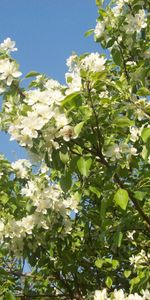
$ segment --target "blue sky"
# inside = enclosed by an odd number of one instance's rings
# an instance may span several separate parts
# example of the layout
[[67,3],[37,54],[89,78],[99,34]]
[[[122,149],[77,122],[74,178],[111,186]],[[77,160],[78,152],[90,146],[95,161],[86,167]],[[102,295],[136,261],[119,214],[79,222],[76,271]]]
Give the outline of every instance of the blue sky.
[[[1,2],[0,7],[1,11],[0,24],[0,39],[2,42],[5,38],[10,37],[15,40],[18,51],[12,55],[20,63],[20,69],[24,75],[32,70],[36,70],[64,83],[64,73],[67,71],[65,63],[67,57],[69,57],[74,50],[77,54],[88,52],[102,51],[99,45],[94,43],[92,36],[87,38],[84,37],[84,33],[89,29],[95,27],[95,25],[97,14],[97,8],[95,4],[95,0],[21,0],[6,0]],[[17,159],[25,157],[26,153],[14,142],[9,142],[9,136],[3,133],[0,133],[0,152],[4,153],[9,160],[13,161]]]

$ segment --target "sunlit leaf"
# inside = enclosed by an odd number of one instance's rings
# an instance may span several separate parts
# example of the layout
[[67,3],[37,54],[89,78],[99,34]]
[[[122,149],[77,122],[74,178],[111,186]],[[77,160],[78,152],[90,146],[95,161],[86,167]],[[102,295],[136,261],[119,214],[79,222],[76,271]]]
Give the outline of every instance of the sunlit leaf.
[[118,205],[124,210],[126,210],[129,199],[128,193],[127,190],[123,189],[119,188],[121,189],[118,189],[114,196],[114,199],[117,205]]

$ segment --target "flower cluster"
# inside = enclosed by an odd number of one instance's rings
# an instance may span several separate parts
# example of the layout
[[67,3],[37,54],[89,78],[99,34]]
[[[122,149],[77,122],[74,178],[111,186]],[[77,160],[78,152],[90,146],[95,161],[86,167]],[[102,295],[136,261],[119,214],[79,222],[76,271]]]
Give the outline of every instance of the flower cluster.
[[19,78],[22,74],[18,69],[18,66],[15,61],[14,61],[10,58],[7,56],[11,53],[9,52],[17,51],[17,49],[15,46],[15,41],[13,41],[9,38],[6,38],[0,45],[0,55],[1,53],[0,60],[0,94],[2,94],[6,89],[8,87],[12,84],[13,80],[15,80]]
[[149,300],[150,298],[150,292],[148,290],[142,291],[142,296],[138,294],[137,293],[133,294],[126,295],[122,289],[118,290],[116,290],[112,293],[110,297],[109,296],[106,289],[102,290],[97,290],[95,291],[94,300]]
[[13,80],[16,79],[22,75],[22,74],[19,70],[18,72],[18,67],[16,63],[13,61],[11,61],[7,58],[3,58],[5,59],[0,59],[0,80],[4,82],[8,86],[10,86]]
[[[70,121],[64,113],[62,108],[60,108],[60,103],[64,98],[61,85],[57,81],[51,80],[47,80],[45,84],[45,89],[41,91],[39,88],[31,90],[25,93],[24,104],[20,106],[20,107],[17,113],[19,117],[13,119],[12,123],[9,127],[8,131],[11,135],[11,140],[16,139],[22,146],[33,147],[34,140],[40,136],[45,142],[45,146],[46,144],[49,149],[51,145],[56,148],[60,145],[54,140],[62,136],[66,141],[66,135],[68,140],[75,137],[74,133],[73,128],[69,125]],[[24,113],[24,108],[26,109],[26,113]]]
[[[22,251],[24,245],[23,238],[30,238],[36,231],[40,229],[45,230],[52,229],[53,225],[57,223],[57,222],[61,222],[62,229],[61,233],[62,235],[70,233],[72,228],[71,216],[70,215],[73,210],[75,214],[78,210],[78,202],[75,196],[71,196],[69,197],[65,195],[58,184],[51,182],[51,181],[47,172],[47,168],[42,163],[41,171],[36,174],[29,177],[29,170],[31,169],[31,165],[29,161],[25,160],[19,160],[11,164],[10,173],[13,169],[14,174],[18,177],[16,178],[27,179],[25,185],[23,183],[20,193],[25,200],[24,205],[25,206],[20,209],[23,210],[20,215],[24,214],[21,218],[15,217],[10,213],[4,218],[0,219],[0,233],[1,241],[9,239],[11,240],[12,249],[19,252]],[[26,209],[27,206],[30,205],[32,213],[28,213]],[[50,214],[54,216],[50,220],[49,216]]]
[[99,22],[101,21],[97,22],[94,32],[95,36],[97,39],[102,38],[100,37],[104,34],[105,26],[105,22],[103,21]]
[[145,12],[143,9],[140,9],[138,13],[133,16],[132,14],[128,14],[126,18],[126,21],[127,25],[125,25],[125,29],[127,34],[133,34],[135,32],[140,33],[140,31],[144,28],[146,28],[147,24]]
[[11,164],[11,166],[13,170],[18,178],[27,178],[28,176],[29,171],[31,167],[31,163],[28,160],[24,159],[20,159]]
[[73,199],[74,198],[69,198],[65,199],[61,189],[58,185],[54,185],[50,182],[49,184],[47,175],[44,175],[44,179],[38,176],[38,177],[33,180],[28,181],[26,185],[22,190],[21,192],[23,196],[29,197],[32,201],[33,206],[36,208],[35,211],[42,214],[47,214],[47,210],[50,209],[55,211],[64,216],[69,212],[70,214],[70,210],[75,209],[76,211],[77,202],[75,203]]
[[95,72],[100,72],[105,70],[105,65],[106,59],[102,56],[101,58],[99,54],[100,53],[92,53],[86,56],[86,57],[82,59],[81,64],[81,68],[86,71]]
[[[96,28],[95,26],[94,34],[96,41],[100,40],[105,47],[111,48],[116,45],[120,44],[123,40],[125,46],[131,51],[133,39],[133,34],[137,35],[136,36],[136,41],[138,41],[141,34],[141,31],[147,27],[147,14],[143,7],[143,1],[137,1],[137,7],[140,8],[133,13],[132,8],[132,0],[119,0],[115,1],[115,5],[112,5],[111,10],[110,7],[106,8],[106,13],[101,16],[97,21]],[[117,32],[116,27],[118,30],[118,35]],[[114,35],[117,37],[114,39]]]
[[142,251],[136,255],[132,255],[129,260],[130,260],[131,265],[134,265],[135,270],[137,268],[142,268],[146,266],[146,264],[147,266],[150,258],[150,253],[146,253],[144,250],[140,250]]
[[4,51],[9,54],[11,52],[17,51],[17,48],[15,46],[15,41],[12,41],[9,37],[5,39],[0,45],[0,51]]
[[110,158],[111,161],[115,161],[122,158],[124,154],[125,155],[128,159],[129,160],[131,156],[136,156],[137,154],[137,149],[135,147],[128,145],[130,144],[125,143],[122,143],[118,144],[114,144],[109,146],[105,152],[104,152],[107,158]]
[[[66,73],[66,86],[61,85],[58,81],[42,77],[42,75],[38,75],[35,80],[36,87],[22,93],[14,98],[8,96],[3,107],[5,114],[2,114],[2,124],[7,127],[8,132],[11,136],[10,140],[17,140],[21,146],[26,147],[30,149],[34,148],[35,149],[44,155],[43,150],[44,148],[48,152],[50,159],[53,148],[57,149],[61,146],[62,139],[67,142],[77,137],[74,130],[74,124],[72,124],[72,119],[68,115],[62,104],[65,98],[69,95],[75,92],[82,91],[81,71],[86,71],[87,73],[104,72],[106,59],[97,53],[92,53],[87,55],[81,59],[75,54],[68,58],[67,63],[68,69],[68,73]],[[5,79],[8,85],[11,85],[13,79],[20,75],[21,73],[17,71],[15,62],[11,61],[7,58],[0,61],[0,72],[2,72],[0,79]],[[6,40],[8,49],[13,48],[13,42]],[[42,149],[37,147],[40,139],[41,141]],[[23,101],[19,101],[21,97]]]

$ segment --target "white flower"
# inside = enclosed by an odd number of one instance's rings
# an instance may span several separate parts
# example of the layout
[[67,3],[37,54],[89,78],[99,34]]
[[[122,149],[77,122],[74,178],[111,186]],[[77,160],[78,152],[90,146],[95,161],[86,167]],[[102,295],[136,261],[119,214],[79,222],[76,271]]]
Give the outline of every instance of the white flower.
[[139,155],[137,153],[137,149],[134,147],[129,147],[128,151],[129,153],[130,154],[135,156]]
[[12,51],[17,51],[17,48],[15,48],[15,41],[12,41],[9,37],[3,41],[4,42],[0,44],[0,51],[1,49],[7,52],[8,53]]
[[0,80],[6,80],[7,85],[10,86],[14,78],[17,78],[21,76],[22,74],[18,69],[16,63],[12,61],[12,63],[9,59],[5,58],[5,59],[0,60]]
[[29,197],[33,197],[34,193],[37,191],[37,187],[36,182],[32,181],[28,181],[24,188],[22,188],[21,193],[23,196]]
[[56,109],[55,113],[55,117],[56,125],[58,129],[63,127],[67,125],[68,125],[70,120],[67,119],[66,115],[61,113]]
[[50,79],[46,81],[45,85],[44,85],[47,90],[52,90],[56,89],[56,90],[61,88],[61,84],[57,81],[52,79]]
[[119,291],[115,290],[114,293],[114,299],[117,300],[125,300],[125,298],[124,293],[122,289],[118,290]]
[[127,236],[129,239],[134,240],[134,237],[133,236],[136,231],[134,229],[132,232],[128,231]]
[[65,97],[61,91],[62,90],[57,89],[59,90],[54,90],[49,93],[50,95],[50,100],[52,105],[53,103],[59,105],[60,105],[61,101],[63,101],[64,97]]
[[60,135],[64,137],[62,138],[66,141],[70,141],[68,140],[73,139],[77,137],[75,134],[74,129],[72,126],[66,125],[68,126],[64,126],[59,132]]
[[15,162],[11,164],[12,169],[16,171],[16,173],[17,177],[21,178],[25,178],[28,177],[28,172],[31,166],[31,164],[28,160],[24,159],[20,159]]
[[143,119],[145,116],[146,115],[143,110],[139,109],[137,109],[136,114],[139,121],[143,120]]
[[43,81],[43,75],[37,75],[35,81],[35,82],[40,83]]
[[135,15],[137,27],[137,31],[140,31],[140,29],[145,28],[146,28],[147,24],[147,21],[144,9],[140,9],[138,13],[138,14]]
[[57,87],[57,84],[60,84],[55,81],[50,80],[46,82],[45,86],[47,89],[43,91],[42,91],[39,89],[31,90],[27,92],[26,93],[26,99],[24,100],[27,104],[32,106],[33,105],[39,103],[52,106],[54,103],[60,105],[60,100],[61,102],[64,98],[64,96],[60,88],[50,88],[50,86],[54,86]]
[[65,208],[69,208],[75,212],[76,214],[78,212],[77,205],[78,207],[78,202],[79,202],[77,198],[74,196],[73,196],[69,199],[67,199],[63,201],[63,203],[65,207]]
[[40,89],[33,89],[35,90],[31,90],[27,92],[26,93],[26,99],[24,100],[27,104],[32,106],[34,104],[38,103],[47,104],[47,105],[51,103],[50,98],[50,96],[48,92],[46,91],[40,91]]
[[54,140],[56,132],[56,128],[53,127],[49,127],[47,128],[42,131],[42,135],[46,143],[46,147],[48,147],[49,155],[51,152],[52,147],[55,147],[53,148],[57,149],[59,148],[59,144],[55,141]]
[[95,28],[94,33],[96,37],[96,38],[100,38],[103,34],[105,29],[105,22],[103,21],[99,22],[97,22],[97,24]]
[[0,220],[0,231],[1,233],[4,229],[4,224],[2,220]]
[[113,6],[112,11],[114,15],[114,17],[118,17],[121,13],[121,11],[122,7],[121,7],[118,5],[114,7]]
[[136,293],[134,294],[130,294],[127,299],[130,300],[143,300],[143,297],[142,297]]
[[142,291],[143,296],[141,296],[138,294],[137,293],[133,294],[125,295],[124,291],[122,289],[118,290],[113,291],[115,292],[110,293],[110,299],[107,294],[106,289],[105,289],[101,291],[99,290],[97,290],[95,291],[94,300],[111,300],[109,299],[118,300],[150,300],[150,292],[148,290]]
[[103,71],[105,69],[105,65],[106,59],[104,57],[100,57],[99,53],[95,52],[97,53],[92,53],[88,55],[84,58],[82,59],[81,64],[81,68],[86,71],[99,72]]
[[142,8],[138,13],[134,16],[130,14],[128,14],[125,20],[127,23],[128,24],[124,26],[125,29],[127,34],[133,34],[135,32],[140,33],[141,29],[146,27],[147,25],[147,21],[146,17],[145,12]]
[[119,159],[122,157],[121,154],[121,150],[119,146],[120,145],[115,144],[113,145],[108,147],[107,151],[105,153],[106,156],[111,158],[112,161],[116,161],[114,160]]
[[77,62],[78,56],[75,54],[71,55],[66,61],[66,65],[68,66],[70,72],[74,71],[77,67]]
[[16,222],[16,224],[20,229],[20,230],[23,234],[24,232],[28,234],[32,234],[32,229],[34,228],[35,224],[35,222],[34,215],[29,215],[25,217],[24,217],[19,221]]
[[130,130],[129,128],[131,135],[130,136],[130,140],[134,142],[136,142],[138,140],[141,133],[141,130],[134,126],[132,126],[131,128],[130,126]]
[[111,159],[111,161],[116,161],[114,160],[122,158],[122,154],[126,154],[129,160],[131,156],[132,155],[136,156],[137,154],[137,149],[134,147],[130,147],[127,143],[123,143],[123,142],[118,145],[119,144],[114,144],[108,147],[106,151],[105,150],[105,155]]
[[144,264],[147,260],[148,259],[150,258],[150,254],[147,254],[146,256],[146,252],[143,250],[141,250],[141,252],[134,256],[133,254],[129,259],[131,265],[134,265],[134,268],[137,268],[138,266],[142,267],[143,266],[143,262]]
[[107,296],[107,292],[105,288],[104,290],[100,291],[101,290],[97,290],[95,291],[94,300],[107,300],[108,299]]
[[15,140],[19,141],[21,136],[19,130],[18,126],[17,125],[19,124],[12,124],[8,129],[8,133],[11,135],[10,140],[11,142],[11,140]]
[[150,163],[150,154],[148,157],[148,161],[147,161],[149,165]]
[[45,163],[43,162],[42,162],[40,170],[42,174],[43,172],[43,174],[48,172],[49,170],[49,169]]
[[143,298],[143,300],[150,300],[150,291],[146,290],[144,290],[146,291],[142,290]]
[[0,172],[0,180],[4,174],[3,172]]
[[40,103],[35,103],[37,104],[33,105],[33,110],[40,116],[42,116],[43,120],[44,118],[47,123],[54,115],[54,112],[51,107],[46,104]]
[[116,1],[117,3],[118,4],[114,7],[112,9],[114,16],[117,17],[121,14],[123,6],[124,6],[124,4],[129,2],[131,0],[120,0]]
[[109,98],[109,93],[106,89],[105,91],[100,92],[99,97],[100,98]]
[[136,64],[136,62],[132,61],[128,61],[127,60],[126,65],[133,66],[137,65]]
[[79,70],[77,72],[67,73],[65,75],[66,82],[68,86],[68,88],[65,92],[66,95],[68,95],[75,92],[80,91],[82,86],[81,78]]
[[47,121],[48,120],[45,120],[35,112],[32,111],[27,113],[27,116],[23,117],[21,117],[21,121],[19,125],[18,126],[21,130],[21,134],[23,135],[27,135],[32,138],[36,138],[38,135],[37,130],[39,130],[44,126]]

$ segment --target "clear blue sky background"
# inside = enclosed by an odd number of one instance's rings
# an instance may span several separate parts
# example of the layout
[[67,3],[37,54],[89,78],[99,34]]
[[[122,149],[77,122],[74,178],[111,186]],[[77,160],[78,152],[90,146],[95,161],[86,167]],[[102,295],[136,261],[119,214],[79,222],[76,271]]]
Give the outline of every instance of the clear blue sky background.
[[[95,26],[97,14],[97,9],[95,4],[95,0],[11,0],[5,0],[0,2],[0,38],[2,42],[6,37],[10,37],[15,40],[18,51],[13,54],[13,57],[20,63],[20,69],[24,75],[30,71],[35,70],[44,73],[48,76],[60,81],[62,83],[64,83],[64,73],[67,71],[65,63],[67,57],[69,57],[74,50],[77,54],[88,52],[102,51],[99,45],[94,43],[93,37],[84,38],[84,34],[88,29],[96,27]],[[26,153],[14,142],[9,142],[9,136],[3,133],[0,133],[0,152],[4,153],[7,158],[12,161],[17,159],[26,157]]]

